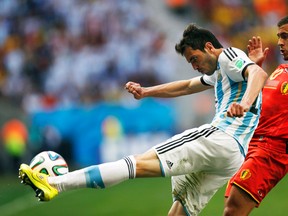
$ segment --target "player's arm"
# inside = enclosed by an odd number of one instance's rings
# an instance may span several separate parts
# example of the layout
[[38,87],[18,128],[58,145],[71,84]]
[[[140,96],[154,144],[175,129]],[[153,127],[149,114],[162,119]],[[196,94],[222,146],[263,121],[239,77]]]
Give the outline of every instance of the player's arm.
[[240,103],[232,103],[229,107],[227,111],[227,116],[232,117],[242,117],[246,111],[247,112],[250,108],[262,89],[268,77],[268,75],[262,68],[255,64],[248,66],[245,72],[245,77],[248,77],[247,86],[247,88],[243,97]]
[[248,42],[247,48],[248,52],[248,55],[250,59],[256,63],[261,67],[263,63],[267,56],[269,49],[267,46],[263,51],[262,41],[260,36],[253,36]]
[[171,82],[154,86],[150,87],[142,87],[139,83],[131,82],[131,81],[126,84],[125,87],[129,93],[133,94],[135,99],[140,99],[146,97],[157,97],[168,98],[175,97],[192,94],[206,90],[212,88],[212,86],[206,85],[204,85],[201,81],[201,76],[187,80],[183,80]]

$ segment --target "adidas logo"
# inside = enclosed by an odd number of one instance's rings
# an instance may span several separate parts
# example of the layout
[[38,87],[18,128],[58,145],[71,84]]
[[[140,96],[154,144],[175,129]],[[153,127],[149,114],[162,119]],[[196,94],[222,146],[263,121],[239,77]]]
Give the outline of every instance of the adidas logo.
[[166,160],[167,165],[169,168],[170,170],[172,168],[173,164],[171,161]]

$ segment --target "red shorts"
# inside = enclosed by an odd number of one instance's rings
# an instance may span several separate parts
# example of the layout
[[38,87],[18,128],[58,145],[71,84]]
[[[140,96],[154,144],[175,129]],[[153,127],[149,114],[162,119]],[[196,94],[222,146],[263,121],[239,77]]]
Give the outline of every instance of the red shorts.
[[287,140],[279,139],[273,139],[266,137],[260,137],[252,139],[249,145],[248,153],[243,164],[240,168],[238,172],[232,177],[228,183],[225,194],[225,198],[229,196],[232,185],[235,185],[247,192],[251,197],[256,202],[258,206],[264,198],[269,192],[286,174],[288,170],[288,144]]

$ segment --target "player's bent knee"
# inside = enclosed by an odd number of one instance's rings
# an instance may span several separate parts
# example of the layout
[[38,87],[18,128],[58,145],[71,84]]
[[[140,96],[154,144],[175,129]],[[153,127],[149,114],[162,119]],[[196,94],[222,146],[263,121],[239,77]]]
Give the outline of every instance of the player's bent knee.
[[155,152],[153,151],[149,151],[145,153],[140,155],[135,156],[136,164],[136,177],[160,177],[161,175],[160,161],[159,160]]

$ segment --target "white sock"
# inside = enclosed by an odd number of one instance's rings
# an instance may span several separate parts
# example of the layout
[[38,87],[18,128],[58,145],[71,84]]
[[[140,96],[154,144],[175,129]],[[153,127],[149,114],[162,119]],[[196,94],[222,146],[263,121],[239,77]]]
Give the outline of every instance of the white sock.
[[61,176],[51,177],[48,178],[48,182],[60,192],[72,189],[83,188],[98,188],[103,189],[120,183],[126,180],[136,178],[136,161],[134,156],[129,156],[115,162],[111,162],[92,166],[71,172]]

